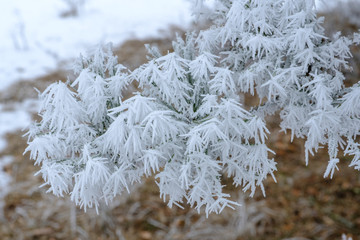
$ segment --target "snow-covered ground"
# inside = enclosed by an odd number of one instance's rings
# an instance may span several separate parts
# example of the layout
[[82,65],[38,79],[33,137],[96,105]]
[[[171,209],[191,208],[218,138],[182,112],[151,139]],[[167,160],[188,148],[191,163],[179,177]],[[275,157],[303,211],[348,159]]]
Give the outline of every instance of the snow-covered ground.
[[4,90],[15,81],[22,79],[30,79],[36,77],[56,68],[59,61],[70,59],[77,56],[87,48],[100,42],[111,42],[118,44],[130,38],[142,38],[160,35],[159,30],[168,28],[170,24],[185,27],[190,23],[191,19],[189,1],[183,0],[86,0],[79,16],[75,17],[66,17],[62,16],[70,9],[65,0],[38,0],[34,1],[24,0],[2,1],[0,12],[1,17],[0,26],[0,51],[1,55],[0,66],[0,90]]
[[[31,115],[30,117],[31,112],[37,112],[37,100],[28,100],[21,103],[17,103],[11,107],[15,108],[11,111],[6,110],[6,104],[0,104],[0,152],[6,148],[7,144],[4,137],[7,133],[12,132],[26,128],[29,124],[31,120]],[[0,164],[0,172],[1,170],[1,162]]]
[[[348,1],[349,2],[354,0],[315,0],[316,9],[321,12],[326,12],[331,10],[338,6],[339,3],[344,3],[345,5]],[[360,4],[360,0],[356,0],[354,1],[359,1],[359,5]]]

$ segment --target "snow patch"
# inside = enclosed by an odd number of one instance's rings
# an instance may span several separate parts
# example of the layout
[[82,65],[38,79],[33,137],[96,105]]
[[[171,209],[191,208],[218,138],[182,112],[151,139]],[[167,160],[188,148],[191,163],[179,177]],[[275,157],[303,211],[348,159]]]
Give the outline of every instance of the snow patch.
[[30,102],[25,102],[21,106],[17,106],[15,111],[4,111],[4,106],[2,103],[0,106],[0,151],[4,151],[7,146],[6,140],[4,138],[7,133],[22,129],[28,126],[31,121],[31,117],[29,111],[26,107],[29,103]]
[[15,81],[22,79],[30,79],[44,74],[56,68],[59,61],[66,60],[76,57],[89,47],[101,42],[113,42],[118,45],[128,39],[135,38],[155,37],[160,35],[160,30],[165,29],[172,25],[186,27],[191,21],[189,2],[185,0],[158,0],[154,1],[142,0],[116,0],[87,1],[78,17],[65,17],[61,16],[68,8],[64,0],[40,0],[34,1],[22,0],[4,1],[0,14],[5,21],[0,21],[0,52],[3,59],[0,63],[0,90],[4,90]]

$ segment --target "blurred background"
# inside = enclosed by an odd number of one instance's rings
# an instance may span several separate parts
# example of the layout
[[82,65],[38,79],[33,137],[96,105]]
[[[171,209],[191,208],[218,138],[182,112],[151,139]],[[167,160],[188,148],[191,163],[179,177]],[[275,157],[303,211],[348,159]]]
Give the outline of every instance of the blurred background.
[[[112,42],[120,63],[133,69],[146,61],[145,43],[155,44],[165,53],[171,49],[171,42],[177,32],[181,34],[188,30],[201,27],[194,24],[188,0],[35,0],[0,0],[0,57],[0,239],[150,239],[345,239],[360,239],[360,175],[358,171],[347,167],[349,160],[345,157],[341,158],[340,169],[332,180],[322,178],[328,161],[326,150],[320,151],[305,167],[303,140],[296,140],[290,144],[290,136],[279,132],[278,118],[269,119],[268,128],[272,131],[268,146],[277,153],[278,170],[276,174],[277,184],[270,180],[266,184],[266,199],[260,193],[251,199],[238,188],[231,187],[231,179],[225,180],[226,190],[243,205],[235,210],[226,210],[220,215],[211,215],[207,218],[186,206],[182,209],[176,207],[168,208],[159,197],[159,192],[153,178],[144,179],[143,183],[135,186],[130,195],[124,194],[108,206],[102,206],[98,216],[91,208],[86,213],[71,202],[68,197],[58,198],[46,193],[46,188],[38,188],[43,183],[41,177],[33,175],[39,170],[24,152],[27,140],[23,136],[30,121],[37,116],[37,93],[34,88],[42,91],[50,84],[56,81],[74,78],[71,71],[73,59],[100,43]],[[346,36],[360,29],[360,0],[334,1],[319,1],[317,10],[319,15],[325,16],[326,33],[330,37],[339,30]],[[353,47],[352,72],[345,72],[349,85],[360,80],[360,47]]]

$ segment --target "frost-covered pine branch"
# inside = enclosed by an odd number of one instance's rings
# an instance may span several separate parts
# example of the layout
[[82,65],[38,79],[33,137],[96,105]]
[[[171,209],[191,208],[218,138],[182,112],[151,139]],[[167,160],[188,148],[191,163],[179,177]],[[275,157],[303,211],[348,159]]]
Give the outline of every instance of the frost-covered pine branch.
[[[202,0],[196,0],[194,10],[202,17],[208,17],[214,22],[213,26],[198,33],[189,33],[185,40],[178,38],[173,44],[174,52],[162,56],[157,49],[149,47],[149,61],[132,72],[117,63],[117,59],[113,56],[109,45],[98,49],[79,59],[74,68],[79,77],[72,83],[55,83],[47,88],[40,96],[42,104],[39,113],[43,120],[29,129],[29,145],[26,150],[41,168],[40,172],[51,192],[59,196],[70,194],[73,201],[85,208],[99,205],[100,200],[108,202],[145,176],[155,175],[161,196],[171,206],[186,203],[200,211],[220,213],[224,207],[232,207],[236,205],[223,190],[222,176],[232,177],[234,185],[250,191],[251,196],[259,186],[265,196],[263,182],[269,174],[275,179],[276,162],[268,155],[273,152],[265,145],[269,132],[266,126],[265,116],[280,112],[282,131],[291,130],[292,137],[305,138],[306,160],[322,146],[327,145],[329,150],[329,163],[324,175],[332,177],[339,161],[339,149],[344,149],[344,153],[354,157],[350,165],[360,170],[360,145],[358,138],[360,127],[360,88],[359,83],[347,88],[344,84],[345,78],[341,71],[349,68],[347,61],[351,56],[349,47],[360,42],[359,33],[349,38],[336,35],[331,39],[325,37],[321,24],[324,19],[316,17],[313,0],[235,0],[217,0],[212,13],[209,8],[201,12]],[[248,111],[243,108],[239,97],[241,93],[249,93],[256,96],[261,100],[259,105]],[[126,100],[121,99],[125,89],[134,81],[138,82],[140,90]]]

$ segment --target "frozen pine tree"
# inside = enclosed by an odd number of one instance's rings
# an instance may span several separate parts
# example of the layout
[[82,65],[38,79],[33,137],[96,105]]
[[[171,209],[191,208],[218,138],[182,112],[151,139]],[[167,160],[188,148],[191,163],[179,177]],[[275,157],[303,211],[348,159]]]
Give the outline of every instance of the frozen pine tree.
[[[360,170],[360,145],[358,138],[360,127],[360,85],[345,87],[345,78],[341,71],[349,68],[347,62],[351,55],[349,46],[360,43],[360,35],[356,34],[348,38],[337,34],[332,38],[325,37],[321,18],[316,17],[313,0],[218,0],[212,10],[203,8],[203,1],[197,0],[193,8],[199,18],[208,18],[213,22],[213,26],[197,33],[188,33],[185,40],[178,38],[173,44],[174,52],[163,55],[155,48],[149,47],[149,61],[132,72],[118,64],[108,45],[81,57],[75,64],[75,72],[79,75],[74,82],[52,84],[41,95],[41,122],[33,124],[28,133],[29,139],[27,151],[41,168],[38,174],[42,175],[51,192],[58,196],[69,194],[74,202],[84,208],[98,206],[101,200],[108,202],[145,176],[155,175],[161,197],[171,205],[189,204],[199,211],[220,213],[224,207],[232,207],[236,205],[223,190],[222,177],[232,177],[234,185],[250,191],[251,196],[258,187],[265,195],[263,182],[269,175],[275,179],[276,163],[270,156],[273,152],[265,145],[269,132],[266,126],[266,115],[280,113],[282,130],[291,131],[292,137],[305,138],[306,160],[322,146],[328,146],[329,162],[323,177],[332,177],[339,161],[339,150],[352,157],[351,166]],[[248,110],[243,107],[239,97],[243,92],[259,97],[260,103]],[[138,83],[140,90],[125,100],[121,97],[126,88],[134,81]]]

